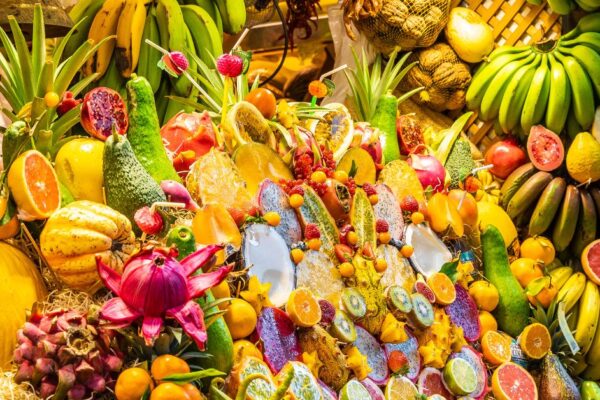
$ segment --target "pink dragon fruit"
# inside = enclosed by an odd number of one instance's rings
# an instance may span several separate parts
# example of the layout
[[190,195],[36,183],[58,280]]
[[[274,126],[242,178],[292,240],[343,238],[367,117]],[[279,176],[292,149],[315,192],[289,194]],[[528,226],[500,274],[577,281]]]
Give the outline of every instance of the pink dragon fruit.
[[116,327],[122,328],[129,325],[136,320],[142,319],[142,334],[147,343],[151,343],[159,334],[165,317],[174,318],[188,335],[195,341],[199,348],[203,349],[207,336],[203,312],[194,299],[203,296],[207,290],[219,284],[232,269],[233,265],[222,267],[213,272],[193,276],[197,270],[208,265],[221,246],[208,246],[186,257],[180,262],[176,260],[177,252],[173,249],[148,247],[129,259],[125,265],[122,277],[97,257],[97,268],[103,284],[118,296],[111,299],[104,304],[100,312],[102,318],[111,322]]

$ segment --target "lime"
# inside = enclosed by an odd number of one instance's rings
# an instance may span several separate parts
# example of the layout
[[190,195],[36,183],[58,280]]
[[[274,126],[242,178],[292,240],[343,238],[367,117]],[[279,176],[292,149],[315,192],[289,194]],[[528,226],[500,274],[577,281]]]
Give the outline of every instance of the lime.
[[341,389],[339,399],[342,400],[371,400],[371,397],[369,393],[366,389],[362,384],[356,380],[351,380]]
[[417,389],[413,382],[407,378],[403,376],[392,376],[389,380],[386,386],[385,391],[385,400],[408,399],[413,399],[419,394]]
[[451,359],[446,365],[443,374],[444,381],[449,390],[456,395],[466,395],[476,390],[477,386],[477,379],[475,371],[471,365],[466,361],[459,358]]

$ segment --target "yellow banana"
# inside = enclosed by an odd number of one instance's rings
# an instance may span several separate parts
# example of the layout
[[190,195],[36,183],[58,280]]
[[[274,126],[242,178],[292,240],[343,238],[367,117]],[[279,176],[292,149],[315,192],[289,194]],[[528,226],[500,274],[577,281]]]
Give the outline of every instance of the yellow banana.
[[600,366],[600,329],[597,329],[592,341],[591,345],[586,355],[586,361],[589,365]]
[[567,266],[563,266],[554,269],[548,273],[550,274],[551,280],[552,285],[556,287],[558,291],[561,289],[573,273],[573,269]]
[[600,380],[600,364],[589,364],[587,368],[585,370],[581,375],[583,379],[596,381]]
[[[125,0],[106,0],[99,12],[95,16],[89,31],[88,39],[92,39],[94,43],[98,43],[106,37],[115,35],[119,18],[125,2]],[[93,56],[89,58],[84,67],[83,72],[87,76],[93,73],[99,73],[100,78],[107,70],[112,57],[115,44],[115,40],[109,40],[103,44]]]
[[557,297],[557,302],[563,301],[565,304],[565,313],[567,313],[575,306],[582,295],[585,289],[585,285],[587,280],[585,274],[581,272],[577,272],[570,277],[559,291]]
[[126,0],[126,3],[121,14],[117,28],[116,53],[115,55],[117,66],[123,77],[129,78],[137,66],[139,58],[146,16],[145,0]]
[[575,332],[574,336],[581,349],[582,354],[586,354],[589,350],[592,344],[597,327],[600,308],[600,293],[596,284],[588,280],[586,283],[584,291],[579,303],[579,313]]

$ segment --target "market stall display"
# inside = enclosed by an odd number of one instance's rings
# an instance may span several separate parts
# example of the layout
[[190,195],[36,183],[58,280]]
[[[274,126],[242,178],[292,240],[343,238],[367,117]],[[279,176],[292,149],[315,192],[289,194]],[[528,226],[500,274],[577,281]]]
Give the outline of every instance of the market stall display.
[[[0,178],[0,297],[8,306],[1,310],[0,398],[157,400],[238,399],[338,399],[343,400],[448,399],[600,399],[600,360],[600,228],[600,117],[598,76],[600,14],[586,13],[561,36],[526,44],[494,45],[497,28],[476,10],[439,2],[345,1],[340,5],[349,35],[366,34],[381,53],[371,57],[367,48],[354,52],[353,66],[342,66],[306,84],[310,102],[279,98],[248,73],[254,55],[241,47],[245,32],[229,52],[223,50],[223,35],[243,32],[247,13],[280,6],[231,0],[199,1],[84,0],[69,12],[75,24],[65,37],[48,46],[41,5],[36,5],[30,43],[12,15],[8,32],[0,29],[0,92],[10,106],[1,111],[11,122],[2,135],[2,167]],[[318,2],[287,3],[285,36],[299,30],[294,46],[311,34]],[[494,127],[499,139],[479,150],[474,144],[474,117]],[[337,90],[328,75],[342,73],[350,86],[343,103],[322,102]],[[398,112],[409,99],[414,113]]]

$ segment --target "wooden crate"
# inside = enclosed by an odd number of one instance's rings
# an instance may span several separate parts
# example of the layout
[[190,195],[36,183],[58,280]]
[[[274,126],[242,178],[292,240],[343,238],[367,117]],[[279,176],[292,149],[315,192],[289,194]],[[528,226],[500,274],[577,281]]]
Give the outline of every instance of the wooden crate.
[[[530,44],[546,39],[555,39],[560,36],[561,28],[561,19],[559,15],[551,12],[547,3],[536,5],[529,4],[526,0],[464,0],[455,1],[454,5],[460,4],[476,11],[493,29],[494,36],[497,46],[509,45]],[[496,137],[493,122],[481,122],[475,115],[469,122],[467,131],[471,139],[482,151],[493,142]]]

